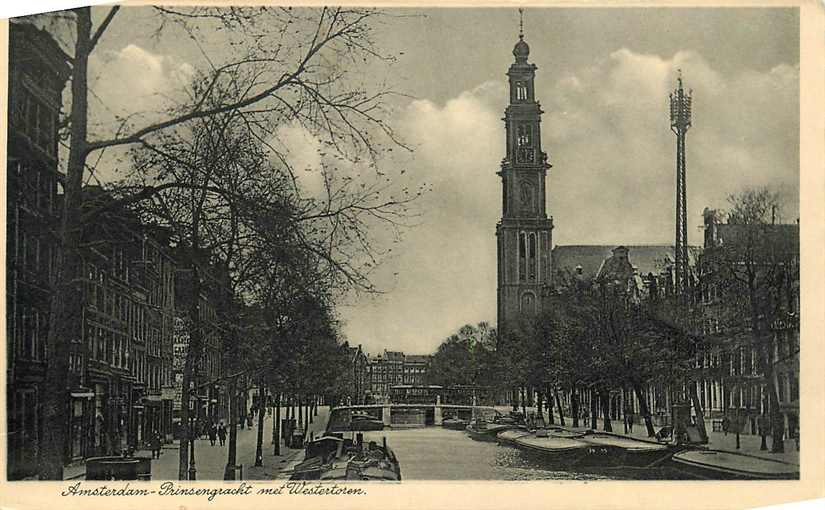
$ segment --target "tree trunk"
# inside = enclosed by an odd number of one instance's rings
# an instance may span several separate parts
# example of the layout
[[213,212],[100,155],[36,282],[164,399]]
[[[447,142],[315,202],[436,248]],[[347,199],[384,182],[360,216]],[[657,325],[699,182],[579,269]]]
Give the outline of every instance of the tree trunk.
[[576,385],[575,384],[571,386],[571,405],[572,421],[572,425],[575,429],[579,427],[579,420],[580,408],[579,397]]
[[258,425],[256,447],[255,466],[258,467],[262,466],[263,452],[262,446],[263,440],[264,417],[265,409],[263,404],[264,394],[264,385],[262,379],[259,383],[259,394],[258,417]]
[[[771,428],[771,453],[784,453],[784,421],[779,409],[779,402],[776,383],[772,369],[765,375],[769,382],[769,405]],[[768,378],[768,373],[770,374]]]
[[648,437],[655,437],[655,432],[650,413],[645,396],[642,391],[641,385],[638,383],[633,383],[633,389],[639,402],[640,411],[644,419],[645,424]]
[[[274,422],[273,422],[271,438],[271,443],[273,446],[277,440],[278,442],[278,426],[276,417],[273,411]],[[276,397],[273,391],[272,402],[271,402],[273,409],[277,405],[276,403],[279,399],[279,397]]]
[[696,424],[700,437],[701,444],[706,444],[708,441],[707,432],[705,427],[703,411],[701,405],[698,395],[696,384],[696,381],[690,380],[688,381],[690,398],[696,414]]
[[522,386],[520,391],[521,399],[522,411],[526,419],[527,414],[526,406],[526,387]]
[[590,407],[591,417],[589,427],[591,429],[596,430],[597,428],[598,411],[599,397],[598,393],[592,388],[590,390]]
[[274,444],[274,448],[273,455],[278,456],[280,455],[281,415],[281,395],[279,391],[276,397],[275,406],[276,404],[275,413],[275,422],[273,425],[274,434],[273,432]]
[[559,416],[559,422],[561,426],[565,426],[565,419],[562,405],[559,396],[557,387],[553,389],[553,394],[555,398],[556,406],[558,410]]
[[229,392],[230,397],[229,416],[229,428],[227,465],[225,466],[224,480],[236,480],[235,467],[237,464],[237,428],[238,412],[240,400],[240,395],[237,389],[235,380],[230,381]]
[[612,432],[612,427],[610,413],[610,402],[609,393],[605,390],[599,390],[600,401],[602,406],[603,420],[603,430],[608,432]]
[[537,404],[537,408],[536,415],[537,420],[541,420],[543,423],[543,412],[542,407],[543,403],[542,399],[542,395],[543,394],[539,393],[536,404]]
[[60,232],[63,250],[58,250],[59,262],[55,289],[51,296],[46,358],[47,362],[43,390],[40,394],[42,409],[41,435],[38,439],[38,477],[42,480],[62,480],[67,448],[69,394],[66,382],[69,377],[68,357],[72,340],[82,340],[82,260],[79,252],[82,230],[81,217],[82,195],[82,184],[86,155],[88,89],[87,84],[91,31],[91,16],[89,7],[75,9],[77,31],[71,81],[72,99],[71,113],[72,117],[71,140],[65,187],[63,216]]

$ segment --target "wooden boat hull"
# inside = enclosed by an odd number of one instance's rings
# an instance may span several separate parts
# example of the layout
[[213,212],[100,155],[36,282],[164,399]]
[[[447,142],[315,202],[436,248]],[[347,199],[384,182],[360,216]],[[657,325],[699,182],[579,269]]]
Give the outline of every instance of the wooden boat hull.
[[688,450],[674,454],[669,463],[669,467],[689,476],[700,479],[717,480],[757,480],[784,479],[788,480],[799,479],[799,466],[775,460],[761,458],[729,451],[707,450]]
[[465,420],[444,420],[442,423],[442,427],[447,429],[456,430],[465,430],[469,422]]
[[515,441],[517,438],[525,436],[531,433],[525,429],[516,428],[497,432],[496,437],[497,441],[501,444],[507,444],[505,445],[515,446]]
[[505,425],[491,425],[483,429],[478,429],[471,426],[468,426],[465,430],[471,439],[481,441],[496,442],[498,433],[511,428],[511,426]]
[[582,459],[580,464],[584,466],[601,467],[634,467],[639,468],[655,466],[666,461],[676,450],[670,446],[649,441],[645,441],[618,435],[603,433],[593,433],[584,435],[578,439],[588,444],[587,453]]
[[587,453],[588,445],[580,440],[550,436],[546,437],[536,437],[535,433],[531,433],[517,438],[513,440],[513,444],[520,449],[540,456],[543,460],[558,464],[569,466],[575,464]]

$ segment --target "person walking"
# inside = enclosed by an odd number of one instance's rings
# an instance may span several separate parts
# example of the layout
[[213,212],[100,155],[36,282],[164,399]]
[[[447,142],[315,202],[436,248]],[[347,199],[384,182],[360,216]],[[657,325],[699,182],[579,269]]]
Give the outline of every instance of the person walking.
[[214,446],[217,438],[217,426],[214,422],[209,429],[208,434],[211,446]]
[[161,453],[162,445],[161,437],[159,432],[156,430],[152,433],[151,441],[152,459],[159,459]]
[[227,431],[225,426],[223,422],[221,422],[217,430],[217,434],[219,439],[220,446],[224,446],[226,437],[227,435]]

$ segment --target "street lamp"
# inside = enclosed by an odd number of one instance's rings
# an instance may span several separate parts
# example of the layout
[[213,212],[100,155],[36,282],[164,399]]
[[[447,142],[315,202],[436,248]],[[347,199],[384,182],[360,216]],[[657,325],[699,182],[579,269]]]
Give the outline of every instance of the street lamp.
[[198,408],[196,403],[197,399],[197,395],[190,395],[190,439],[189,443],[190,451],[188,475],[188,480],[196,480],[195,451],[195,441],[196,437],[195,428],[195,415]]

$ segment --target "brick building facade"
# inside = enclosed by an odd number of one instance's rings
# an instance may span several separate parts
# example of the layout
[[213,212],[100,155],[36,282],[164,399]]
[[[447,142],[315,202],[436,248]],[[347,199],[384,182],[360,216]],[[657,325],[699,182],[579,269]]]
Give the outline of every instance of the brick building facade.
[[39,440],[41,436],[41,389],[46,367],[47,341],[51,296],[59,247],[55,230],[60,213],[58,188],[64,177],[58,170],[58,146],[57,133],[62,91],[69,73],[68,57],[46,32],[24,23],[10,22],[9,27],[9,102],[7,160],[6,233],[6,322],[8,441],[8,473],[10,480],[32,475],[36,469]]

